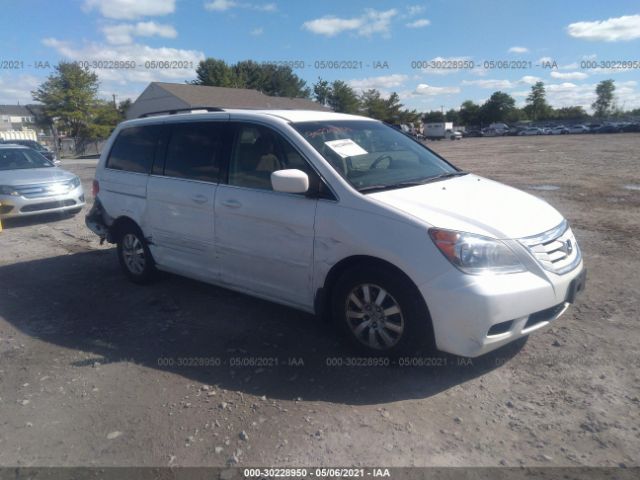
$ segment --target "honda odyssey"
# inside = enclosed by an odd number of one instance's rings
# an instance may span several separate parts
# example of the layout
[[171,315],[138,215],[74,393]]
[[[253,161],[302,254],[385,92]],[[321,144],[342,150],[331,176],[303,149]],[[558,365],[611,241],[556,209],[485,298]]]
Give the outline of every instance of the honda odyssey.
[[98,164],[94,185],[95,203],[85,222],[101,239],[117,244],[117,255],[125,274],[135,283],[148,282],[158,269],[208,282],[333,319],[354,343],[369,352],[395,355],[429,343],[448,353],[475,357],[550,325],[563,314],[586,284],[581,251],[566,219],[545,201],[518,190],[459,169],[411,137],[380,122],[363,117],[327,112],[291,110],[223,110],[215,112],[162,115],[127,121],[119,125],[106,144]]

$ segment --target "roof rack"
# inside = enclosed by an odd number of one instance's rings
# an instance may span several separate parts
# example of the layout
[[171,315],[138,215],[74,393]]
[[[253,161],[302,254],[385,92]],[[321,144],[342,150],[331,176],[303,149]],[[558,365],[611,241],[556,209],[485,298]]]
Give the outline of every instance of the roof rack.
[[172,115],[185,112],[189,112],[190,113],[194,110],[204,110],[208,112],[218,112],[225,111],[221,108],[215,107],[195,106],[194,107],[190,107],[175,109],[157,111],[153,112],[148,112],[140,115],[136,118],[144,118],[156,115]]

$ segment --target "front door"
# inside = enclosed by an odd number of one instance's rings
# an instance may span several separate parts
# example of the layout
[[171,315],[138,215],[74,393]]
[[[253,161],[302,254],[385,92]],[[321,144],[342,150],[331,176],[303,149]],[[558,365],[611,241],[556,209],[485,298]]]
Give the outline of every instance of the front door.
[[313,261],[314,225],[317,200],[304,195],[275,192],[271,189],[270,175],[273,171],[288,168],[301,168],[300,162],[306,162],[278,133],[266,127],[249,124],[238,124],[235,128],[235,138],[228,169],[228,185],[219,185],[215,203],[216,246],[223,283],[238,287],[252,293],[276,299],[308,309],[313,306],[313,294],[311,289]]

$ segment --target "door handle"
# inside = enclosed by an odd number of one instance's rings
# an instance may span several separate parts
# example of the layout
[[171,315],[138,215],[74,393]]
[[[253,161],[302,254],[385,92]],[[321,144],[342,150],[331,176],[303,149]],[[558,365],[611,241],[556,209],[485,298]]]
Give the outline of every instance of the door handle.
[[238,201],[234,199],[227,199],[222,202],[223,205],[230,208],[238,208],[242,206],[242,204]]
[[192,201],[196,203],[201,204],[205,203],[209,200],[208,199],[205,195],[196,195],[192,197]]

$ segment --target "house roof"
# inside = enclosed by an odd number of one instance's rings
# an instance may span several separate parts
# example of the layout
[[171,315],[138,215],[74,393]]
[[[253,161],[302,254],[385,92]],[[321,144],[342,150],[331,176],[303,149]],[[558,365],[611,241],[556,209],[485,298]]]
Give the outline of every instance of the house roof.
[[22,105],[0,105],[0,115],[21,116],[32,116],[33,114],[26,106]]
[[327,108],[309,99],[284,97],[274,97],[266,95],[256,90],[250,89],[220,87],[158,82],[152,82],[150,86],[156,85],[191,106],[200,107],[236,108],[245,109],[298,109],[328,111]]

